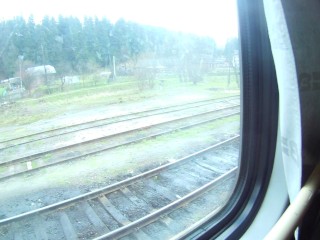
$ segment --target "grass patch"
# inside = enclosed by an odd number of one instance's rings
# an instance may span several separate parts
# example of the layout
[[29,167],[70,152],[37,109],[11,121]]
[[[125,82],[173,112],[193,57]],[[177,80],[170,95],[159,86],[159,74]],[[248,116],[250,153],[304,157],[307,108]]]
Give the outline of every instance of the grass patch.
[[7,171],[7,167],[0,167],[0,174],[2,174],[6,172]]
[[31,164],[32,169],[37,168],[39,165],[34,161],[32,161]]
[[[153,155],[153,151],[163,144],[167,144],[188,138],[191,139],[198,137],[202,141],[207,141],[206,135],[212,140],[211,134],[203,134],[219,128],[227,123],[239,122],[239,116],[232,116],[221,120],[217,120],[210,123],[189,129],[179,131],[152,139],[144,141],[124,147],[120,147],[110,151],[92,156],[83,158],[79,161],[74,161],[51,167],[36,174],[32,179],[28,179],[28,183],[32,188],[41,189],[45,189],[49,186],[54,187],[65,187],[76,188],[80,185],[103,183],[108,179],[116,178],[128,174],[135,174],[139,169],[143,169],[151,164],[159,165],[167,162],[168,157],[174,157],[176,153],[176,148],[168,149],[168,153],[158,154]],[[236,127],[228,130],[234,133]],[[19,182],[18,188],[21,187],[22,182]],[[149,155],[147,160],[145,154]],[[45,182],[40,180],[45,178]],[[32,164],[32,167],[37,167]],[[81,178],[78,176],[84,176]]]
[[[139,142],[140,146],[136,146],[142,150],[142,149],[149,145],[154,144],[160,144],[169,140],[175,139],[186,138],[192,138],[197,136],[205,132],[208,132],[219,128],[228,123],[235,122],[239,122],[240,120],[240,116],[238,115],[233,115],[235,116],[228,117],[223,119],[215,120],[210,123],[203,125],[184,130],[180,130],[172,133],[160,136],[154,139],[146,140],[140,143]],[[208,138],[210,137],[208,134]]]
[[[185,94],[204,94],[210,96],[210,98],[217,98],[235,95],[236,93],[225,93],[227,84],[226,80],[227,76],[206,76],[203,81],[196,84],[189,82],[185,82],[181,83],[177,77],[168,77],[155,80],[155,88],[142,91],[139,90],[137,80],[132,77],[120,78],[115,82],[109,84],[93,86],[85,88],[69,90],[64,92],[59,92],[44,96],[36,99],[32,98],[19,100],[15,103],[8,106],[3,106],[0,108],[1,114],[0,123],[0,127],[4,127],[12,125],[24,125],[36,122],[40,120],[52,118],[71,111],[81,111],[90,108],[105,106],[109,104],[118,104],[137,101],[159,97],[164,98],[171,96],[177,96],[182,93]],[[238,89],[234,79],[233,79],[228,89],[231,90],[236,90]]]
[[52,153],[47,153],[49,154],[44,155],[42,159],[43,161],[47,161],[50,160],[51,156],[52,158]]

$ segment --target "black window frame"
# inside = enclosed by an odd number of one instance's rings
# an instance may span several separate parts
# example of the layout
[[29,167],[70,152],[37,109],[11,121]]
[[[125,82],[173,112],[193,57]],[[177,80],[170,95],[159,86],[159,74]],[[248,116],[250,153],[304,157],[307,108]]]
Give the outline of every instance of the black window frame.
[[209,239],[209,238],[228,239],[239,239],[246,231],[254,219],[260,208],[267,190],[273,167],[277,139],[278,121],[279,99],[277,80],[267,27],[263,4],[263,0],[238,0],[239,32],[240,46],[241,68],[241,141],[239,157],[239,170],[238,179],[233,193],[229,201],[223,209],[212,219],[196,230],[187,235],[186,238]]

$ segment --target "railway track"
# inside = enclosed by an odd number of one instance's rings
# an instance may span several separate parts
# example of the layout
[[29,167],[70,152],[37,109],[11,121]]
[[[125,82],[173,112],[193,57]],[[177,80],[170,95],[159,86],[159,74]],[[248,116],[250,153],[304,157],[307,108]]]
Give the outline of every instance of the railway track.
[[51,166],[63,163],[63,162],[75,160],[92,155],[118,147],[130,144],[157,137],[166,134],[208,123],[220,119],[229,117],[234,115],[239,114],[239,106],[232,105],[224,108],[220,108],[195,114],[193,113],[186,116],[175,117],[168,120],[163,121],[136,127],[135,126],[131,129],[113,134],[104,136],[86,141],[55,148],[8,160],[0,161],[0,179],[2,180],[27,173],[30,173]]
[[[132,236],[139,239],[152,239],[152,233],[144,227],[153,223],[165,224],[173,220],[168,214],[179,209],[184,209],[188,211],[188,205],[204,196],[209,192],[214,192],[217,187],[223,188],[224,182],[231,178],[235,179],[237,167],[239,136],[236,136],[180,159],[122,181],[88,193],[31,211],[23,213],[0,220],[0,239],[116,239],[126,236]],[[214,198],[219,196],[210,196]]]
[[229,102],[227,101],[237,100],[240,96],[233,96],[231,97],[222,98],[216,99],[212,99],[190,103],[182,105],[173,105],[173,106],[157,108],[138,112],[110,117],[98,119],[92,121],[80,123],[68,126],[65,126],[57,128],[35,133],[29,135],[17,137],[0,141],[0,151],[20,145],[50,138],[57,136],[60,136],[84,130],[101,127],[109,124],[131,120],[138,119],[138,118],[156,115],[167,113],[171,113],[187,109],[191,109],[206,106],[214,103]]

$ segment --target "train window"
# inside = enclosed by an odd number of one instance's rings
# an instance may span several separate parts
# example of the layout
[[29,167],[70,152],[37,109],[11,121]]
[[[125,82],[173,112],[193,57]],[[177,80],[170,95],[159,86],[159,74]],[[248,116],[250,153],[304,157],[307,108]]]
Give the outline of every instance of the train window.
[[[263,195],[272,165],[272,154],[268,154],[276,135],[275,122],[277,118],[277,93],[273,63],[267,38],[261,0],[249,6],[245,1],[171,1],[122,0],[110,2],[94,0],[89,2],[45,1],[17,1],[9,1],[1,10],[0,33],[0,188],[0,239],[174,239],[213,236],[217,234],[239,234],[244,228],[240,222],[238,231],[226,232],[226,225],[236,223],[235,217],[248,201],[254,198],[249,212],[256,207]],[[270,137],[257,139],[257,135]],[[256,183],[261,183],[255,192]],[[248,179],[255,180],[248,184]]]

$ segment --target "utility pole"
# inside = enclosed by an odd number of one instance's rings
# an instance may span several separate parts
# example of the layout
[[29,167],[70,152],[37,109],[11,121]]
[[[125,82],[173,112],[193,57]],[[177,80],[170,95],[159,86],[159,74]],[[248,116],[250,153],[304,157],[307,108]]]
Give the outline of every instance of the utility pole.
[[42,59],[45,75],[45,82],[48,87],[48,83],[49,85],[47,75],[47,70],[45,66],[44,59],[44,51],[43,44],[41,44],[42,54]]
[[20,94],[22,91],[22,65],[24,57],[23,55],[19,55],[18,57],[19,59],[20,73]]
[[116,71],[115,60],[115,56],[113,56],[113,80],[117,79],[116,78]]
[[[116,72],[115,59],[115,55],[114,55],[115,53],[113,47],[111,47],[113,55],[112,55],[113,71],[112,80],[115,80],[116,78]],[[114,36],[113,30],[114,32],[114,29],[112,28],[109,33],[109,35],[111,40],[110,44],[111,42],[111,46],[115,45],[114,44],[114,41],[118,39]]]

